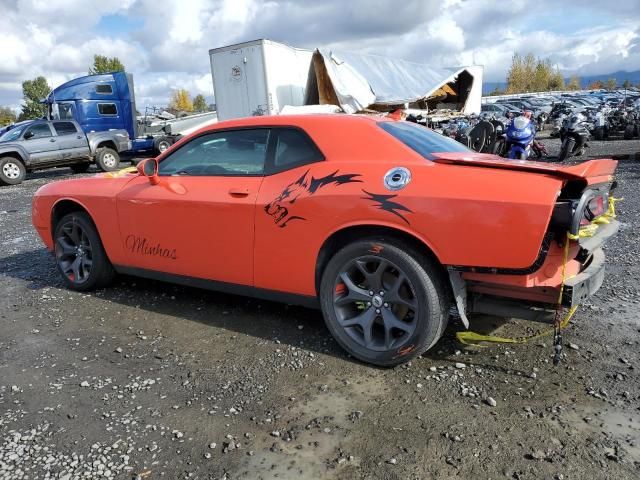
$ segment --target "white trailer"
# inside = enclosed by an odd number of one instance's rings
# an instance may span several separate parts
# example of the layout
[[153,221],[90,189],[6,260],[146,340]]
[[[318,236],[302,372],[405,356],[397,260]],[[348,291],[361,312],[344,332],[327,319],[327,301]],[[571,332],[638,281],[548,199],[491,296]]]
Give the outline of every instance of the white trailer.
[[312,52],[268,40],[262,39],[209,50],[218,119],[223,120],[249,116],[278,114],[285,105],[303,105],[305,90],[311,62]]

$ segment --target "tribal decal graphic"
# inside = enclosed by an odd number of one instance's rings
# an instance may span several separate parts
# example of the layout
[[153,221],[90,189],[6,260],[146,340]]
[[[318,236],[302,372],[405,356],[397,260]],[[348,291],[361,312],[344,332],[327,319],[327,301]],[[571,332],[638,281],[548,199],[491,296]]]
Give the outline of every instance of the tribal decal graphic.
[[309,177],[309,170],[307,170],[299,179],[285,187],[278,197],[264,207],[265,212],[274,218],[274,222],[281,228],[285,227],[291,222],[297,220],[307,220],[303,217],[295,215],[290,215],[289,209],[286,205],[293,205],[300,197],[314,195],[319,189],[332,184],[338,186],[350,183],[360,183],[363,181],[356,178],[362,176],[359,174],[344,174],[338,175],[338,170],[321,178]]
[[408,224],[411,223],[399,212],[405,212],[414,213],[409,208],[397,202],[391,201],[394,198],[398,196],[394,194],[388,195],[371,193],[363,189],[362,191],[369,197],[363,197],[361,198],[375,202],[377,208],[383,210],[387,211],[399,217]]

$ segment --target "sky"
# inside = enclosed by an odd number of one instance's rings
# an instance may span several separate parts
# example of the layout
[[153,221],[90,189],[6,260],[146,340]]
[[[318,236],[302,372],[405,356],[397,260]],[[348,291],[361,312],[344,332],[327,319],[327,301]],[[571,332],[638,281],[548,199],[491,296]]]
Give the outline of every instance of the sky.
[[265,38],[304,48],[320,47],[385,55],[442,67],[475,64],[485,65],[485,81],[503,81],[513,52],[548,57],[565,74],[591,75],[640,70],[640,0],[535,0],[483,1],[475,0],[98,0],[0,0],[0,103],[18,110],[22,101],[21,82],[43,74],[52,88],[72,78],[87,74],[95,54],[117,56],[134,76],[137,106],[166,106],[174,89],[185,88],[194,96],[201,93],[211,102],[214,95],[208,56],[209,49],[261,38]]

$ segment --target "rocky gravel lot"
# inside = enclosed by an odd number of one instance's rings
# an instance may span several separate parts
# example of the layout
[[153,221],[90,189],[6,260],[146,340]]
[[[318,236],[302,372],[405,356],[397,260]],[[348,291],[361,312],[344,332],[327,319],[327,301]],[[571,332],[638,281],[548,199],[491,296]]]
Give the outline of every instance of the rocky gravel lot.
[[[554,368],[549,338],[522,345],[463,346],[454,340],[461,323],[452,320],[444,338],[424,357],[396,369],[376,369],[348,358],[330,337],[317,311],[120,276],[113,288],[85,295],[63,289],[51,259],[30,224],[30,197],[42,184],[72,176],[67,168],[37,173],[20,186],[0,187],[0,479],[185,479],[296,479],[319,478],[360,479],[640,479],[640,312],[639,277],[640,161],[624,159],[618,169],[619,218],[624,223],[619,235],[607,245],[608,278],[597,296],[579,309],[565,335],[566,359]],[[474,329],[504,335],[523,335],[545,327],[531,322],[475,317]],[[590,157],[634,154],[640,150],[639,141],[592,142]],[[546,140],[551,154],[558,152],[558,140]]]

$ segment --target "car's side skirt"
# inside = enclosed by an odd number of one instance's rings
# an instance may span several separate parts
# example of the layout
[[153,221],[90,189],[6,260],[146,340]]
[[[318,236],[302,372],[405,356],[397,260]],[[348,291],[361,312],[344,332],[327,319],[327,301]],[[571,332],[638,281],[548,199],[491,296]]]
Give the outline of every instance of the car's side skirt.
[[186,276],[127,266],[114,265],[116,272],[120,274],[135,276],[197,288],[222,292],[237,295],[257,298],[265,300],[317,309],[319,308],[319,303],[317,297],[263,289],[245,285],[240,285],[212,280]]

